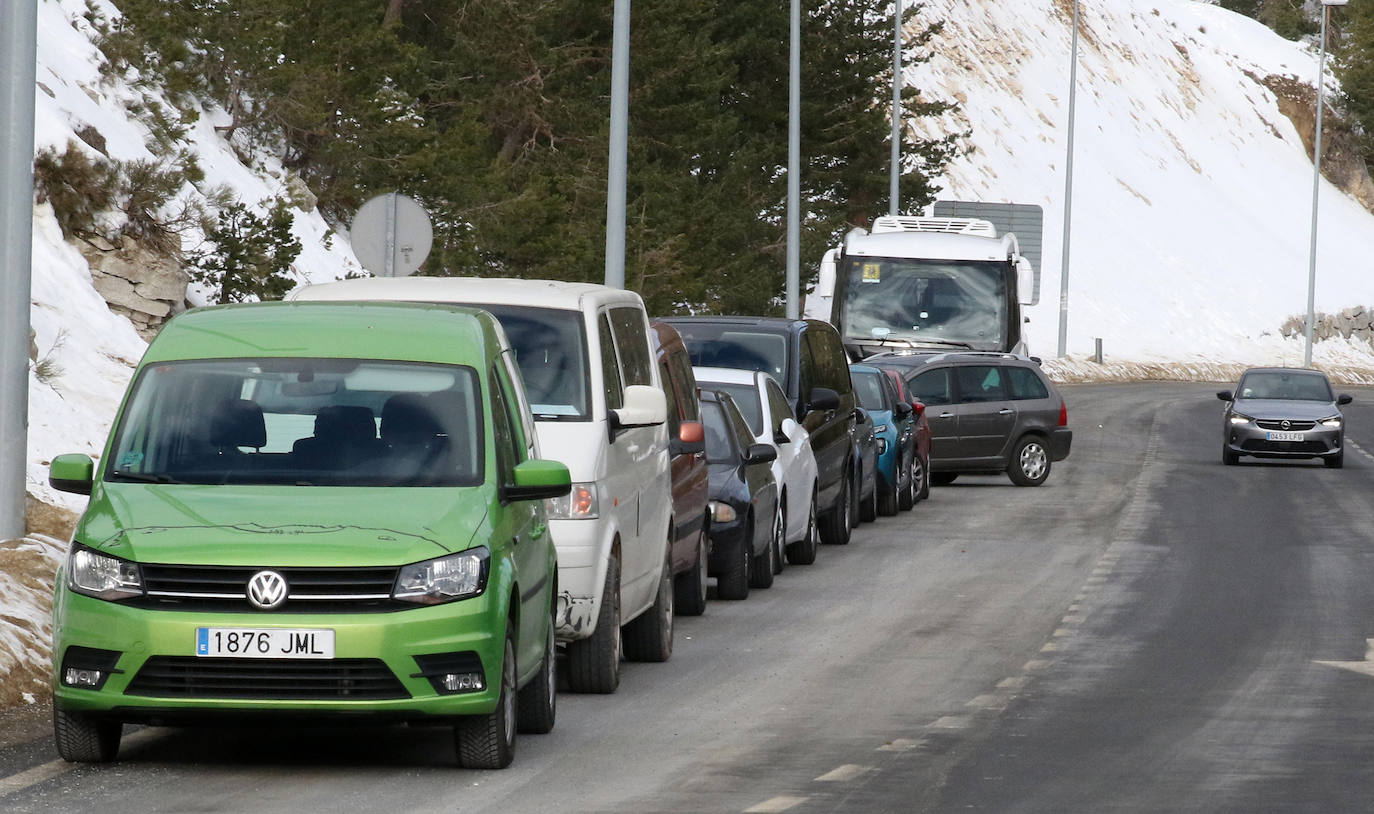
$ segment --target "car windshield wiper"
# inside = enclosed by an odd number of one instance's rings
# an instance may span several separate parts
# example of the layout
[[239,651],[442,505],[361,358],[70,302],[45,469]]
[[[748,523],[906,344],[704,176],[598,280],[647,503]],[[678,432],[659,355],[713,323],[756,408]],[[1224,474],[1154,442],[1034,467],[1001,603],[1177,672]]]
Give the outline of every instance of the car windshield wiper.
[[917,338],[904,339],[901,341],[907,341],[914,347],[918,345],[933,345],[965,348],[970,350],[974,347],[970,343],[961,341],[936,339],[928,339],[923,337]]
[[110,480],[146,483],[167,484],[182,484],[183,482],[161,474],[148,474],[116,471],[110,474]]

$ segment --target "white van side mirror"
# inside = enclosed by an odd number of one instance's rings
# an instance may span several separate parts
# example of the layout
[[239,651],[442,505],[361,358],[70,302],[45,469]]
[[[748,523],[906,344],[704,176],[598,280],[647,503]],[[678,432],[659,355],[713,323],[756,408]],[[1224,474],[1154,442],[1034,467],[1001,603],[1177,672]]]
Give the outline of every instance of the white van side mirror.
[[624,406],[610,411],[610,418],[613,428],[618,429],[658,425],[666,422],[667,412],[667,405],[665,393],[658,388],[644,385],[630,385],[625,388],[624,397]]

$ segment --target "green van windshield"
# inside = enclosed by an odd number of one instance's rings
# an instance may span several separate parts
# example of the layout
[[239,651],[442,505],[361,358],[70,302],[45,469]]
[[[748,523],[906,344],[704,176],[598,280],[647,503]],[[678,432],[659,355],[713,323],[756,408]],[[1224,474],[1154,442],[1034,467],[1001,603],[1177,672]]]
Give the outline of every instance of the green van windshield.
[[474,369],[465,366],[350,359],[267,358],[259,359],[196,360],[161,363],[145,368],[136,382],[123,415],[105,475],[108,481],[201,484],[289,484],[309,486],[470,486],[482,483],[484,439],[480,391]]

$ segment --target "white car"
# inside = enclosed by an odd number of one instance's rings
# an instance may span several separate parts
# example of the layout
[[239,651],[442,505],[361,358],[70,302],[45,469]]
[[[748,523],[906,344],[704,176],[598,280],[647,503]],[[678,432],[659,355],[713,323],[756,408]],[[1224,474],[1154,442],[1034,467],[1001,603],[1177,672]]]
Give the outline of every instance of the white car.
[[573,483],[570,496],[550,501],[548,515],[558,558],[557,639],[565,644],[570,688],[577,692],[610,693],[618,687],[621,655],[637,661],[667,661],[672,651],[674,600],[671,553],[672,507],[665,400],[642,299],[635,293],[594,284],[512,279],[407,277],[361,279],[304,287],[293,294],[295,300],[392,300],[470,305],[489,311],[498,319],[514,351],[543,454],[568,466]]
[[[808,432],[794,418],[783,390],[773,377],[763,372],[717,367],[693,367],[699,388],[724,391],[733,398],[759,443],[765,443],[777,448],[778,454],[771,467],[781,490],[786,560],[794,564],[812,564],[818,549],[817,507],[816,502],[817,467]],[[775,560],[780,571],[784,560],[780,550]]]

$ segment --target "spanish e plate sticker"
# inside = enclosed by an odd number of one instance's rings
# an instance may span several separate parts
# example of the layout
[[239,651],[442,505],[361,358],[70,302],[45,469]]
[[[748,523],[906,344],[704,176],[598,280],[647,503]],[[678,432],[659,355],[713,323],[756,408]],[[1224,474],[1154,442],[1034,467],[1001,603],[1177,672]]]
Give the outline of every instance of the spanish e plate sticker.
[[862,265],[861,279],[863,283],[877,283],[881,282],[881,265],[877,263],[866,263]]

